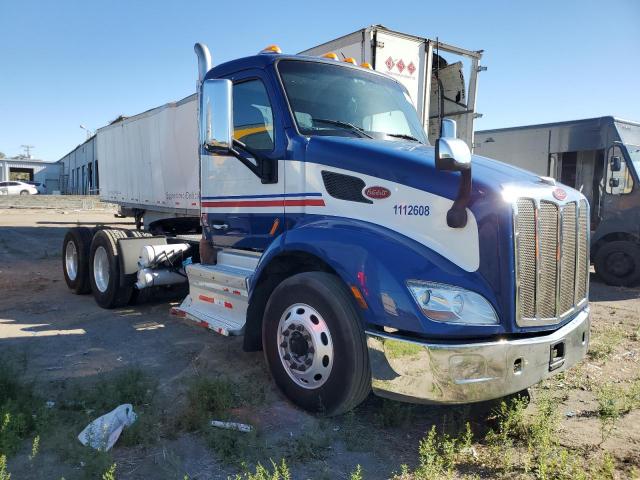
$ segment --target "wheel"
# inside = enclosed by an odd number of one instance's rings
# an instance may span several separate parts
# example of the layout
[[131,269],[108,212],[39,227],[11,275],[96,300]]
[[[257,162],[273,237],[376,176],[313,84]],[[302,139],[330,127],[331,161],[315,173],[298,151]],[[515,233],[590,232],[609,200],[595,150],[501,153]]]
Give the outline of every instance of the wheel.
[[332,415],[336,415],[355,408],[370,392],[371,378],[365,335],[354,304],[347,290],[336,276],[322,272],[308,272],[295,275],[283,281],[273,292],[265,309],[262,332],[265,357],[275,382],[283,393],[294,403],[307,410]]
[[91,291],[89,280],[89,257],[92,238],[92,232],[89,228],[83,227],[75,227],[68,230],[64,238],[62,250],[62,264],[64,276],[67,285],[72,292],[76,294],[85,294]]
[[596,272],[607,284],[617,286],[630,286],[634,285],[640,281],[640,246],[632,241],[612,241],[600,247],[596,254],[594,263]]
[[20,193],[21,196],[25,195],[29,195],[29,191],[27,190],[22,190]]
[[105,229],[99,231],[94,235],[90,250],[89,275],[91,287],[96,303],[102,307],[108,309],[120,307],[127,304],[132,294],[133,286],[129,285],[120,286],[120,264],[117,246],[118,239],[128,237],[126,231]]

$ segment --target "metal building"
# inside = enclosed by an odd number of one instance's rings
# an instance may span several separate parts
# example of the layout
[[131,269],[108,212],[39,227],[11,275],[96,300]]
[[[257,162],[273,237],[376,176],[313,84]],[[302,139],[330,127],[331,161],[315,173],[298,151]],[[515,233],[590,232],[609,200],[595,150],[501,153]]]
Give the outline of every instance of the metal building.
[[95,134],[56,162],[61,166],[60,184],[61,182],[61,192],[65,194],[88,195],[99,193],[98,159],[96,157],[96,137]]
[[4,158],[0,159],[0,181],[29,181],[40,182],[44,184],[46,193],[51,193],[60,190],[60,165],[56,162],[47,162],[43,160],[35,159],[24,157],[16,157],[12,158]]

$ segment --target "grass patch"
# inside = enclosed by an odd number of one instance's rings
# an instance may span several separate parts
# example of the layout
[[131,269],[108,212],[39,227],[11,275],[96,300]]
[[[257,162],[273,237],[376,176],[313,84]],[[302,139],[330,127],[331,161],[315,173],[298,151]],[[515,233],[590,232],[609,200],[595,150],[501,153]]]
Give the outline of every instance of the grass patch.
[[615,428],[615,426],[622,416],[635,409],[640,408],[640,379],[635,379],[626,390],[620,385],[609,383],[602,386],[597,390],[596,395],[598,403],[598,417],[600,421],[602,442],[604,442],[611,434]]
[[588,356],[591,360],[604,361],[610,358],[615,351],[617,347],[621,344],[625,337],[625,333],[619,326],[610,326],[600,331],[593,331],[589,347]]
[[47,414],[45,410],[43,400],[34,393],[33,386],[20,381],[20,372],[14,364],[6,359],[0,359],[0,455],[10,456],[15,454],[21,446],[24,440],[33,436],[35,432],[41,429],[46,421]]
[[260,462],[256,467],[254,472],[249,471],[235,475],[235,480],[291,480],[291,475],[285,460],[283,458],[280,464],[277,464],[271,459],[271,466],[272,470],[263,466]]

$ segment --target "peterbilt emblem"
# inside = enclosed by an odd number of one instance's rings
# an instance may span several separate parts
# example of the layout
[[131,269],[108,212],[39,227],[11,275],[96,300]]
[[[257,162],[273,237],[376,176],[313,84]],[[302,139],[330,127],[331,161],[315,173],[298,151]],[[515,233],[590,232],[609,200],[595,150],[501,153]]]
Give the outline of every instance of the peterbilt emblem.
[[565,190],[561,188],[555,188],[552,193],[554,197],[555,198],[560,201],[564,200],[567,196],[567,194]]
[[363,192],[366,196],[372,199],[381,199],[388,198],[391,194],[390,190],[384,187],[380,186],[373,186],[368,188]]

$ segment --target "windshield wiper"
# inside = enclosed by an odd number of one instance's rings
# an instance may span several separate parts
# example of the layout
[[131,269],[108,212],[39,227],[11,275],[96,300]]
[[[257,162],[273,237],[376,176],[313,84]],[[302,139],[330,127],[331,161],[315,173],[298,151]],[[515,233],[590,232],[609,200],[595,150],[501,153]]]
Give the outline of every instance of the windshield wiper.
[[356,132],[362,136],[369,138],[374,138],[365,131],[365,130],[351,123],[337,120],[325,119],[313,118],[313,121],[323,123],[334,125],[348,129],[351,131]]
[[414,141],[421,143],[422,143],[420,140],[412,136],[407,134],[395,133],[386,133],[387,137],[388,136],[409,140]]

